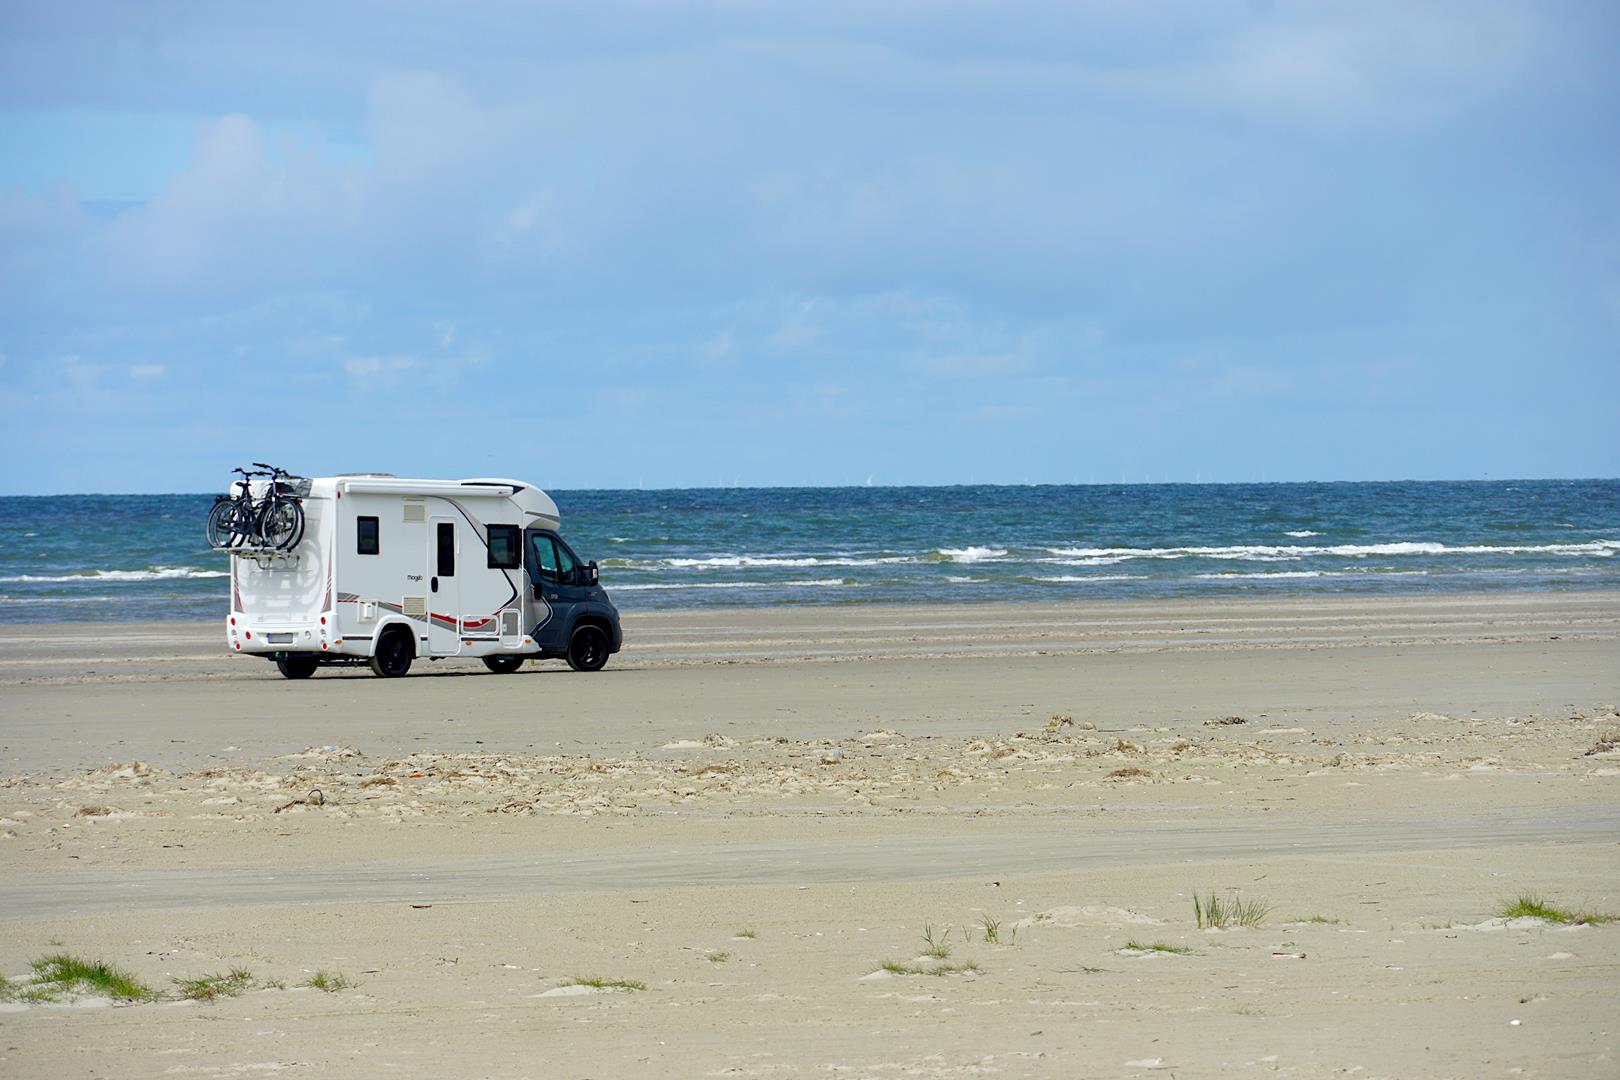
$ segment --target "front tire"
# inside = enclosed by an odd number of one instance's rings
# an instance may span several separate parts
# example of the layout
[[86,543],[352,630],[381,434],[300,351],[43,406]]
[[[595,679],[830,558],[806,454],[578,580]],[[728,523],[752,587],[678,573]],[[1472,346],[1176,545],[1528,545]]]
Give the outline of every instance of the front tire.
[[379,677],[390,678],[402,677],[408,672],[414,657],[414,649],[410,636],[402,630],[394,629],[384,633],[377,642],[375,654],[370,659],[371,670]]
[[517,671],[525,661],[526,657],[520,656],[487,656],[482,658],[483,663],[489,671],[498,674],[508,674]]
[[319,658],[309,655],[295,655],[276,659],[275,663],[281,675],[287,679],[296,680],[306,679],[312,676],[319,666]]
[[606,664],[609,654],[610,643],[606,632],[594,624],[588,624],[576,628],[571,638],[567,654],[567,663],[574,671],[591,672],[599,670]]

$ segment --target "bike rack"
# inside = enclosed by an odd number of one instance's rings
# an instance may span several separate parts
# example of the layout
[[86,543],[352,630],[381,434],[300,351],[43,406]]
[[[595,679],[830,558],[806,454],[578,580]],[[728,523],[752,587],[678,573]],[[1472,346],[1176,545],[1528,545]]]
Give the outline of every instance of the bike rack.
[[290,552],[280,549],[257,547],[221,548],[234,558],[252,559],[260,569],[277,569],[292,570],[300,567],[302,560],[301,553],[294,551]]

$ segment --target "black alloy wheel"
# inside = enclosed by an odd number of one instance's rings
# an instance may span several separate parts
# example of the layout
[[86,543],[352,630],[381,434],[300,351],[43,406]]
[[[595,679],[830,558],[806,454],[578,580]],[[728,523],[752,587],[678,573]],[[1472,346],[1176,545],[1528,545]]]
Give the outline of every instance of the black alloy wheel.
[[404,676],[411,666],[414,650],[410,636],[402,629],[396,628],[385,632],[376,644],[376,651],[370,662],[371,670],[380,677],[393,678]]
[[576,628],[571,639],[567,655],[567,663],[575,671],[589,672],[600,670],[607,661],[609,653],[609,640],[607,635],[599,626],[588,624]]

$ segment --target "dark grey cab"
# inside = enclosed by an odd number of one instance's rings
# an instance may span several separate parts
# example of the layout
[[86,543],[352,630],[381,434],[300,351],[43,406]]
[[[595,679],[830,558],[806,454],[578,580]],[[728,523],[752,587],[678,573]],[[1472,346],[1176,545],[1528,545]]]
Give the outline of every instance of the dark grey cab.
[[609,656],[621,650],[623,637],[619,614],[600,582],[595,562],[583,563],[555,531],[530,527],[526,532],[524,566],[529,592],[524,605],[530,616],[531,636],[539,649],[541,659],[565,659],[574,670],[595,671],[604,666]]

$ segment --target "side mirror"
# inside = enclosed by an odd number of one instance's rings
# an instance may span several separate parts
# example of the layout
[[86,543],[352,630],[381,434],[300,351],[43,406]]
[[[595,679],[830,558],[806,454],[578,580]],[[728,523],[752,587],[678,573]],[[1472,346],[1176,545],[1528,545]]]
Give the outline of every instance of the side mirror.
[[587,564],[586,569],[587,582],[591,585],[596,585],[599,581],[599,573],[597,563],[593,560]]

